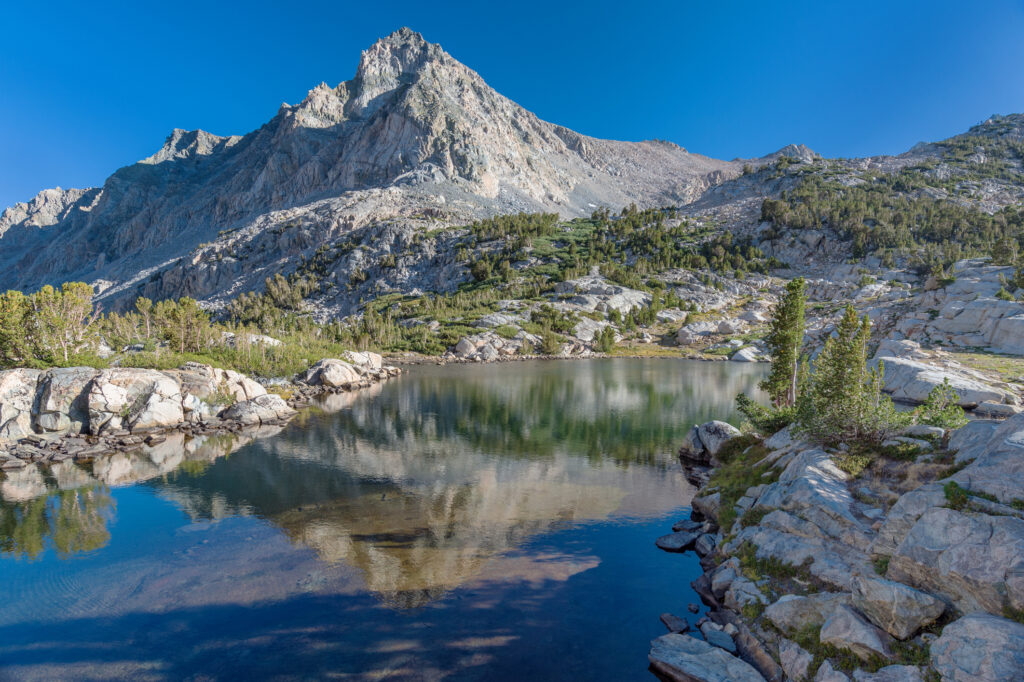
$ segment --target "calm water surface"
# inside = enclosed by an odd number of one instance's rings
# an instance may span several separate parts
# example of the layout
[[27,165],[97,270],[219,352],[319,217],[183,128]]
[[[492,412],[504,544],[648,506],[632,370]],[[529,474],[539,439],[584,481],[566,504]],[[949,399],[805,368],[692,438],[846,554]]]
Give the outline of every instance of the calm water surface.
[[692,493],[673,453],[691,423],[733,416],[733,396],[753,387],[764,371],[760,366],[657,359],[519,363],[485,366],[415,367],[401,378],[357,395],[336,396],[286,427],[240,437],[174,439],[143,453],[120,455],[84,468],[68,463],[8,475],[0,484],[0,582],[4,594],[0,618],[0,677],[20,679],[279,679],[612,680],[653,679],[646,670],[648,641],[664,631],[657,618],[665,610],[687,615],[686,604],[698,601],[688,584],[700,571],[694,557],[659,552],[652,541],[685,513]]

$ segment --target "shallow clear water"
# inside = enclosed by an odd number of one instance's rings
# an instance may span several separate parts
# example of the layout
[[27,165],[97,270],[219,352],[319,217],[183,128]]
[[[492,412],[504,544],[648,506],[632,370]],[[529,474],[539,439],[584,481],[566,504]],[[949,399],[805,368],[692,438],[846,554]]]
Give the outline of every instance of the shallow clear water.
[[652,541],[685,513],[692,492],[673,453],[691,423],[732,417],[734,395],[753,388],[764,369],[746,364],[624,359],[413,368],[401,378],[355,395],[337,396],[285,427],[242,438],[174,439],[146,453],[117,456],[84,470],[69,463],[8,476],[0,485],[0,581],[5,599],[0,615],[0,676],[18,678],[244,679],[248,678],[441,679],[452,680],[647,679],[647,642],[664,631],[657,618],[665,610],[688,616],[686,604],[698,601],[688,584],[700,571],[694,556],[662,553]]

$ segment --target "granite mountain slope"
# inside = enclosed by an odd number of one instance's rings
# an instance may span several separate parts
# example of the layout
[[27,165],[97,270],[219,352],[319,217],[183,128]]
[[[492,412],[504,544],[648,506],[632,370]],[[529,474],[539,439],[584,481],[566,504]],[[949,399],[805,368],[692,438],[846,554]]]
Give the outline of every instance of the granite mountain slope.
[[741,173],[741,164],[694,155],[672,143],[653,141],[635,143],[598,140],[546,122],[489,88],[480,76],[419,35],[403,28],[364,51],[354,78],[333,88],[321,83],[299,105],[284,105],[266,125],[244,136],[221,137],[202,131],[174,130],[157,154],[115,172],[100,188],[44,191],[30,201],[7,209],[0,218],[0,286],[27,289],[68,280],[91,281],[108,299],[129,298],[140,292],[154,297],[188,295],[202,299],[260,287],[267,274],[294,269],[297,258],[357,228],[391,222],[415,228],[463,223],[482,216],[522,211],[556,211],[566,216],[588,214],[598,206],[687,204],[710,186]]

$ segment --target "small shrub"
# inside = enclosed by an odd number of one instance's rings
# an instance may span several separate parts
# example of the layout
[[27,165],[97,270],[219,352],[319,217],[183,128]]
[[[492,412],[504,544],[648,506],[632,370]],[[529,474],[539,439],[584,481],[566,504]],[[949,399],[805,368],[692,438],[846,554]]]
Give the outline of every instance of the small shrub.
[[943,487],[944,494],[947,501],[947,507],[956,510],[961,510],[965,508],[969,501],[969,496],[966,490],[961,487],[954,481],[949,481]]
[[761,434],[774,434],[793,422],[796,416],[796,407],[767,407],[755,402],[745,394],[741,393],[736,398],[737,410],[746,417],[754,428]]
[[884,576],[887,572],[891,557],[885,556],[881,556],[875,558],[872,562],[875,572],[879,575]]
[[921,645],[911,641],[897,641],[892,642],[890,646],[892,654],[898,664],[916,666],[923,666],[930,664],[930,648],[926,645]]
[[561,351],[562,343],[561,337],[550,331],[544,331],[541,338],[540,352],[547,355],[556,355]]
[[834,454],[832,458],[836,466],[851,476],[856,478],[874,461],[874,457],[870,454],[866,452],[852,452],[840,453]]
[[608,353],[612,351],[615,345],[615,332],[612,326],[607,326],[595,335],[594,345],[595,350],[602,353]]
[[848,305],[834,337],[827,339],[814,364],[814,369],[806,389],[800,397],[798,411],[800,428],[812,438],[826,444],[834,444],[839,442],[877,444],[883,441],[908,422],[908,417],[896,411],[891,399],[881,391],[884,381],[884,365],[880,362],[877,369],[868,370],[866,366],[866,348],[871,326],[868,318],[859,319],[852,305]]
[[959,405],[959,396],[950,384],[948,378],[944,378],[943,383],[935,386],[930,392],[924,403],[915,410],[914,415],[918,422],[927,425],[950,429],[960,428],[968,422],[965,412]]
[[1005,603],[1002,610],[1003,616],[1008,619],[1024,624],[1024,609],[1017,609],[1006,603]]
[[754,621],[762,615],[766,607],[763,603],[756,601],[745,604],[741,607],[741,612],[744,618],[748,621]]
[[914,461],[920,453],[919,447],[912,443],[899,442],[899,444],[884,446],[881,450],[881,454],[888,459],[904,461]]
[[727,463],[735,461],[738,457],[752,446],[760,443],[760,439],[756,435],[750,434],[744,434],[731,439],[721,446],[716,456],[719,461],[723,463]]
[[513,339],[519,332],[518,328],[512,325],[500,325],[493,331],[504,339]]
[[1011,301],[1016,300],[1012,293],[1008,291],[1005,287],[1002,287],[996,292],[995,297],[1002,300]]
[[939,478],[947,478],[962,470],[972,463],[974,462],[974,458],[964,460],[949,467],[942,472]]
[[742,517],[740,517],[740,524],[741,528],[751,527],[759,525],[763,518],[776,509],[769,507],[756,507],[744,513]]

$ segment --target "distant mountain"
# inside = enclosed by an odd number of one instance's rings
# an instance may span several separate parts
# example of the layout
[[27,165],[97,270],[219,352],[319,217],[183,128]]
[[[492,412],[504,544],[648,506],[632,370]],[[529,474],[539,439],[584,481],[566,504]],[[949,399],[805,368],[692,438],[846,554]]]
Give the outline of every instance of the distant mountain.
[[298,261],[368,225],[390,224],[420,230],[491,215],[523,211],[552,211],[567,217],[591,213],[596,207],[653,206],[689,203],[710,187],[741,173],[743,162],[709,159],[663,141],[625,142],[598,140],[546,122],[491,89],[479,75],[405,27],[378,42],[363,53],[355,77],[333,88],[321,83],[299,105],[284,105],[266,125],[244,136],[221,137],[202,131],[174,130],[157,154],[115,172],[100,188],[43,191],[29,202],[15,205],[0,215],[0,287],[27,289],[68,280],[90,281],[111,301],[143,293],[154,297],[187,295],[206,300],[260,287],[265,276],[292,271]]

